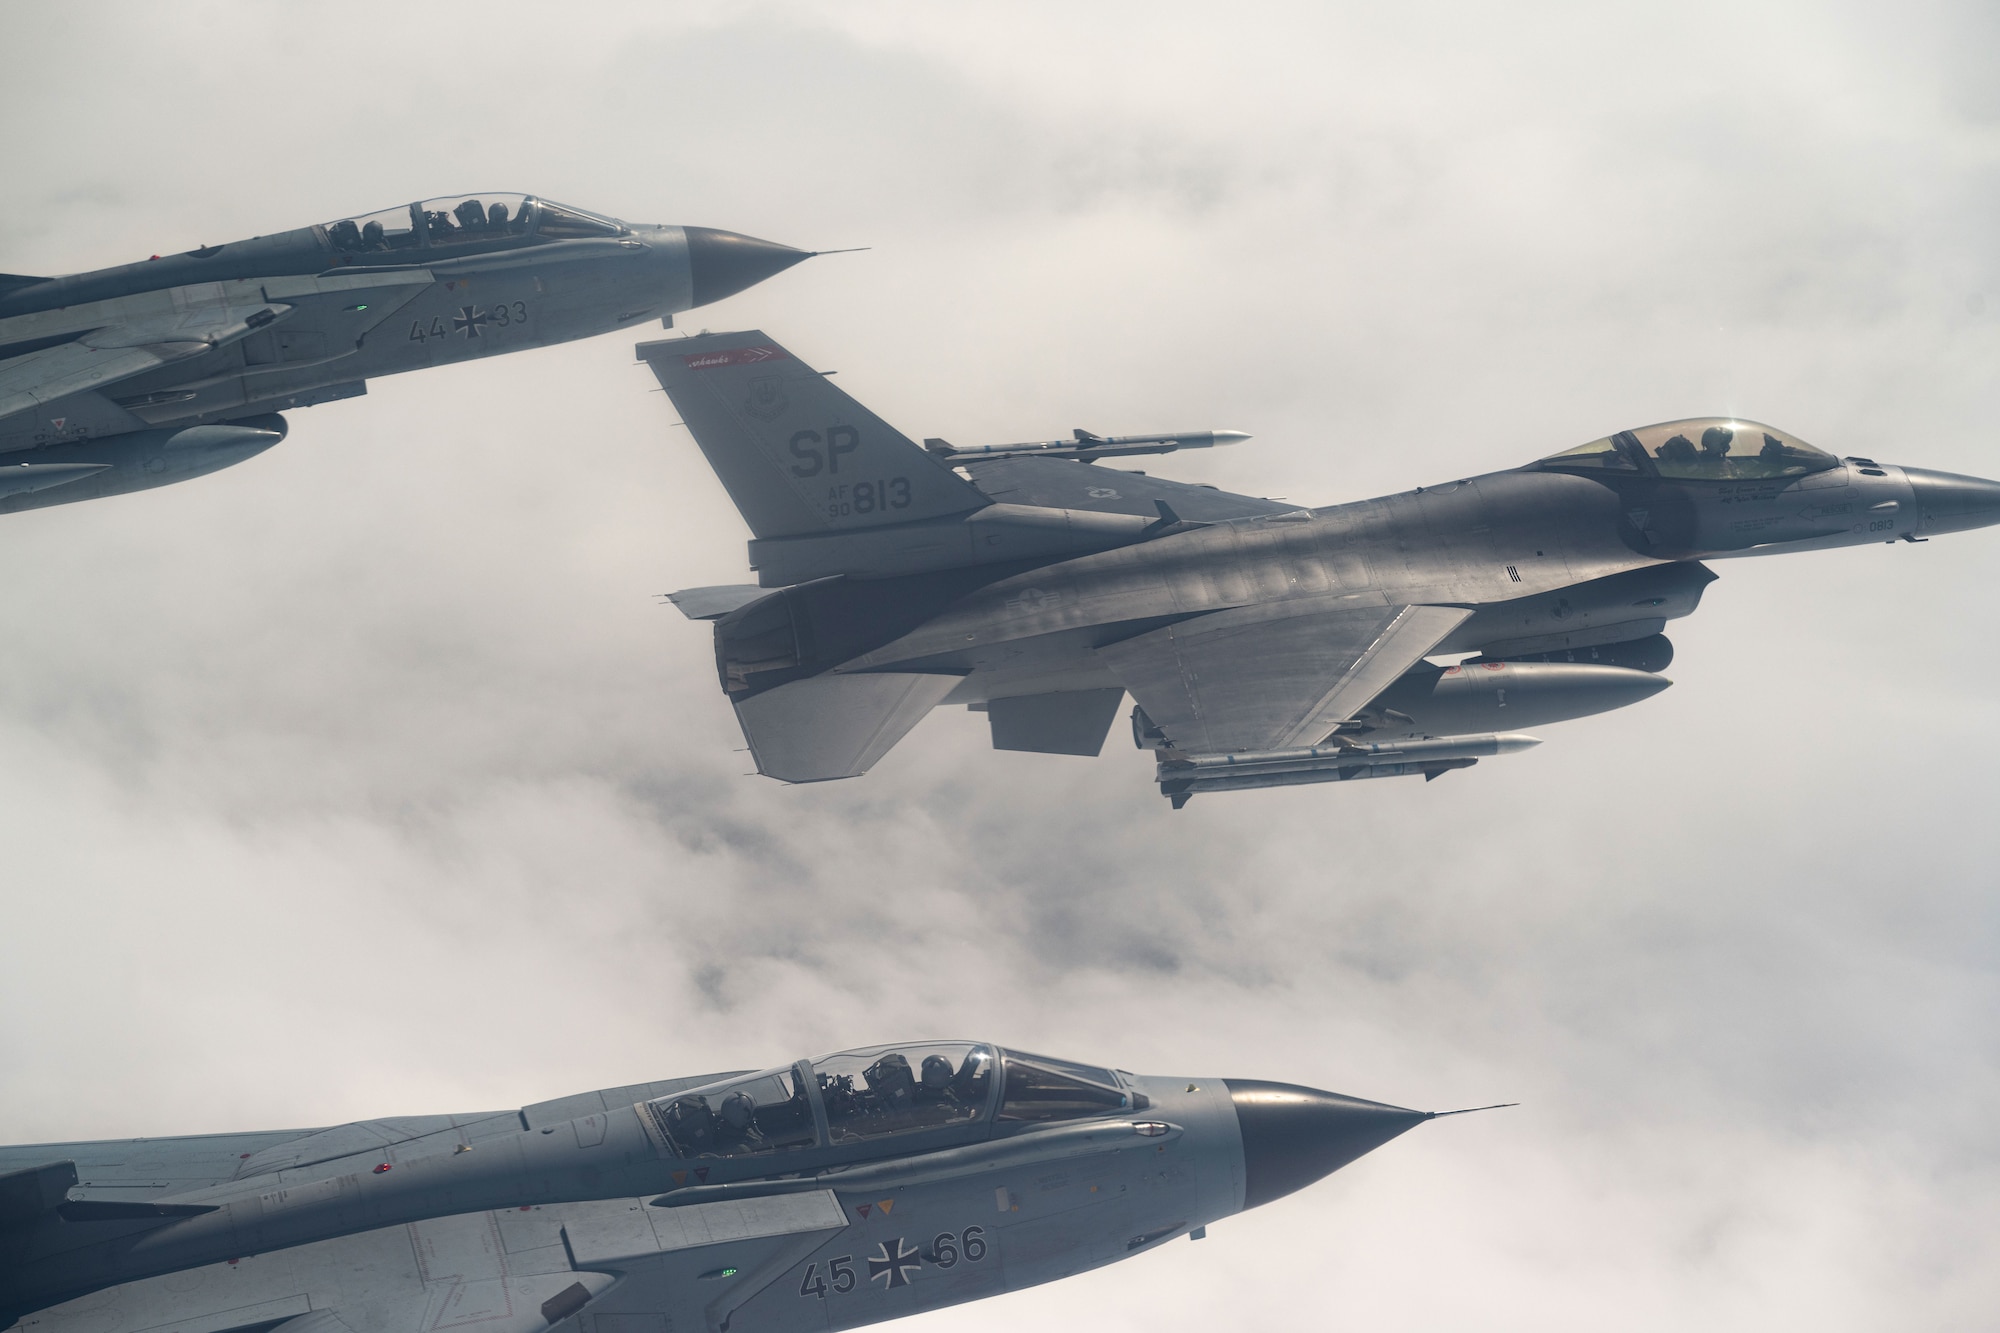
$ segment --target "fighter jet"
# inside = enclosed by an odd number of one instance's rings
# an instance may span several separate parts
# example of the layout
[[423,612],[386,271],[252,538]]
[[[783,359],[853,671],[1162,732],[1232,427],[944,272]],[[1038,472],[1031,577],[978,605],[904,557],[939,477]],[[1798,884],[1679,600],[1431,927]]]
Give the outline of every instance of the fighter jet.
[[717,301],[809,257],[808,252],[711,228],[631,224],[529,195],[481,194],[434,199],[63,278],[0,274],[0,513],[102,497],[186,480],[245,460],[285,438],[287,410],[363,394],[369,378],[592,336]]
[[767,1069],[613,1088],[493,1113],[397,1117],[321,1129],[0,1148],[0,1324],[40,1333],[431,1333],[475,1327],[490,1333],[659,1333],[663,1330],[758,1333],[854,1327],[1026,1287],[1121,1260],[1303,1188],[1433,1115],[1272,1081],[1146,1076],[963,1041],[933,1041],[853,1050]]
[[1829,454],[1771,426],[1717,416],[1622,430],[1520,467],[1353,503],[1311,509],[1105,467],[1099,459],[1240,442],[1240,431],[1109,437],[1078,430],[1071,439],[965,449],[932,437],[921,448],[759,331],[644,343],[639,348],[747,523],[757,585],[691,589],[669,595],[689,617],[713,621],[717,671],[761,773],[793,783],[862,775],[936,704],[984,710],[996,749],[1097,755],[1128,692],[1135,743],[1155,753],[1155,781],[1176,809],[1203,792],[1444,773],[1539,743],[1517,730],[1630,705],[1667,687],[1665,622],[1692,613],[1714,573],[1701,561],[1882,542],[1913,542],[2000,522],[2000,482]]

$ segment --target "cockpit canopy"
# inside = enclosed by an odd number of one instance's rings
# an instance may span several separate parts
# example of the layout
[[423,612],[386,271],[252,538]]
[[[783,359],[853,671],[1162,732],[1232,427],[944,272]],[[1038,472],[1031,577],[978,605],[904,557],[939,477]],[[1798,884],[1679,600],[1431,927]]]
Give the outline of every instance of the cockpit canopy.
[[993,1049],[982,1044],[948,1043],[874,1047],[825,1056],[811,1063],[833,1144],[981,1120],[987,1111],[994,1065]]
[[1592,472],[1648,473],[1669,479],[1719,481],[1765,481],[1799,476],[1837,466],[1837,458],[1779,430],[1752,422],[1731,418],[1694,418],[1625,431],[1539,460],[1539,467]]
[[513,193],[485,193],[473,195],[440,197],[323,224],[327,239],[336,251],[356,256],[391,252],[447,249],[457,252],[537,241],[619,236],[629,230],[617,221],[532,196]]
[[999,1122],[1040,1122],[1112,1114],[1145,1106],[1144,1095],[1130,1091],[1114,1071],[970,1042],[942,1041],[861,1048],[727,1080],[645,1103],[642,1109],[672,1155],[683,1158],[720,1157],[840,1146],[887,1136]]

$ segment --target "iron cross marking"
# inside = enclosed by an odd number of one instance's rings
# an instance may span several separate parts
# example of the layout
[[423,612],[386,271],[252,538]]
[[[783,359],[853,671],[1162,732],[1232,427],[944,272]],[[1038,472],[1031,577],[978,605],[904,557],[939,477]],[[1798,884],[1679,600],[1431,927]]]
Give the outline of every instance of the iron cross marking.
[[461,307],[461,313],[453,319],[454,331],[464,332],[468,340],[481,336],[480,327],[492,317],[485,312],[479,311],[473,304]]
[[879,1244],[880,1255],[868,1258],[870,1280],[886,1279],[885,1289],[893,1289],[911,1284],[906,1270],[921,1268],[917,1249],[905,1247],[903,1238],[896,1237]]

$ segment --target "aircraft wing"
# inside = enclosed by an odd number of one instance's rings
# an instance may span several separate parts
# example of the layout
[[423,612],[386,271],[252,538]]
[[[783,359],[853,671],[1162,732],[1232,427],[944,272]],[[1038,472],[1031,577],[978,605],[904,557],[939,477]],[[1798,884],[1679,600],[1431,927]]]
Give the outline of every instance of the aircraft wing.
[[[73,394],[101,388],[208,350],[226,329],[212,326],[187,330],[184,338],[142,333],[149,341],[124,343],[117,340],[134,336],[128,331],[113,329],[87,334],[73,342],[45,348],[0,362],[0,416],[29,411]],[[251,327],[239,319],[237,332],[248,333]]]
[[750,1328],[799,1327],[787,1314],[799,1305],[795,1291],[772,1284],[851,1223],[837,1195],[829,1189],[666,1208],[630,1198],[453,1214],[239,1258],[120,1285],[113,1300],[100,1293],[37,1311],[27,1323],[38,1333],[221,1333],[248,1328],[300,1333],[542,1333],[553,1327],[590,1327],[570,1320],[588,1307],[602,1328],[717,1333],[742,1311]]
[[10,1179],[27,1191],[32,1173],[56,1163],[74,1163],[77,1183],[55,1200],[138,1202],[160,1200],[263,1174],[322,1166],[327,1173],[338,1172],[345,1157],[378,1155],[386,1148],[449,1151],[451,1145],[538,1128],[668,1095],[730,1076],[727,1071],[599,1090],[515,1109],[474,1113],[387,1118],[328,1127],[196,1136],[43,1144],[0,1147],[0,1230],[5,1228]]
[[1318,744],[1434,648],[1473,612],[1462,607],[1399,605],[1331,608],[1319,601],[1298,609],[1279,603],[1220,612],[1173,624],[1096,650],[1173,748],[1195,754],[1273,750]]
[[[75,393],[97,390],[227,344],[290,317],[304,300],[329,297],[346,300],[360,315],[350,330],[356,338],[433,281],[424,269],[388,272],[292,277],[199,284],[96,301],[0,319],[0,417],[30,411]],[[7,348],[25,349],[5,356]]]
[[[11,1197],[10,1183],[22,1191],[36,1170],[59,1162],[75,1165],[75,1187],[57,1191],[48,1208],[66,1199],[111,1199],[138,1202],[222,1184],[233,1178],[242,1159],[288,1141],[316,1133],[312,1129],[177,1137],[0,1147],[0,1198]],[[0,1227],[21,1219],[0,1208]]]

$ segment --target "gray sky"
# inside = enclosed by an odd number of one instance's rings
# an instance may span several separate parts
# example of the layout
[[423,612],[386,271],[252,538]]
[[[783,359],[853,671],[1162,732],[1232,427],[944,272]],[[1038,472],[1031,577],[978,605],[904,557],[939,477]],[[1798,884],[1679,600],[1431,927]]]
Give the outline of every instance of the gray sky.
[[[795,790],[746,776],[707,640],[654,594],[743,578],[743,527],[622,336],[374,383],[367,398],[296,412],[288,442],[244,466],[181,488],[0,518],[0,791],[10,929],[0,934],[0,1141],[184,1133],[484,1107],[896,1038],[965,1033],[1153,1072],[1280,1078],[1429,1109],[1519,1099],[1522,1109],[1427,1126],[1305,1194],[1216,1227],[1206,1243],[926,1320],[965,1332],[1060,1319],[1123,1328],[1984,1329],[2000,1301],[2000,916],[1992,774],[2000,533],[1721,565],[1700,614],[1675,626],[1677,688],[1628,712],[1547,729],[1543,748],[1442,780],[1207,797],[1172,815],[1119,735],[1099,760],[990,753],[979,716],[939,711],[862,781]],[[1703,413],[1742,413],[1836,451],[1993,476],[2000,340],[2000,21],[1976,3],[1922,5],[296,6],[5,6],[0,270],[72,272],[463,189],[526,189],[633,219],[723,226],[809,248],[876,247],[811,263],[681,324],[765,328],[909,433],[976,443],[1065,432],[1236,427],[1254,443],[1154,464],[1163,474],[1322,505],[1506,466],[1631,425]]]

